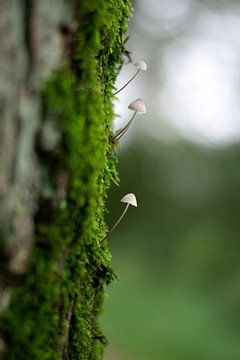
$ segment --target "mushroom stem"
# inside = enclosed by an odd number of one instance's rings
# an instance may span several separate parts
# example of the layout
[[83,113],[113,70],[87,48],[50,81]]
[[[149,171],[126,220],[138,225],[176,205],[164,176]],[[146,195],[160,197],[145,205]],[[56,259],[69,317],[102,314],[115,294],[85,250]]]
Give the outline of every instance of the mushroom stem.
[[119,140],[124,134],[127,131],[131,124],[133,120],[137,113],[137,111],[135,111],[133,115],[129,121],[124,127],[124,128],[117,132],[114,137],[115,140]]
[[127,211],[130,204],[128,202],[122,214],[121,215],[111,228],[106,235],[101,241],[104,241],[115,229],[119,224],[125,215]]
[[113,92],[114,97],[116,95],[126,87],[138,74],[141,70],[140,68],[139,68],[136,73],[131,77],[133,78],[129,78],[131,79],[122,87],[114,93]]

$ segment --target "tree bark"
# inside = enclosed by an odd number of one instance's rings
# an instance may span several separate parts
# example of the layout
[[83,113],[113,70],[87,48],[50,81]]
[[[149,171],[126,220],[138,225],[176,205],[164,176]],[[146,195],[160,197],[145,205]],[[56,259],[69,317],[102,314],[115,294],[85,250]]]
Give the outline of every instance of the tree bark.
[[0,106],[1,110],[0,127],[0,204],[1,254],[1,292],[12,275],[22,274],[26,269],[27,258],[32,247],[34,227],[33,217],[38,207],[38,199],[40,184],[40,164],[35,151],[36,135],[42,126],[41,101],[41,90],[44,83],[56,68],[60,66],[63,56],[64,44],[60,26],[71,26],[73,19],[73,3],[56,0],[50,2],[46,0],[27,0],[23,1],[15,0],[0,0],[0,12],[1,16],[0,31],[1,40],[0,47]]
[[127,29],[126,22],[131,8],[128,1],[111,1],[93,0],[90,5],[88,1],[42,0],[0,0],[0,226],[0,329],[1,333],[0,352],[7,359],[96,359],[100,357],[105,340],[96,321],[101,307],[104,283],[108,283],[115,277],[109,263],[110,257],[106,245],[99,242],[104,236],[106,229],[103,214],[107,188],[112,181],[116,181],[115,168],[115,156],[109,144],[113,114],[112,105],[112,90],[124,50],[124,35]]

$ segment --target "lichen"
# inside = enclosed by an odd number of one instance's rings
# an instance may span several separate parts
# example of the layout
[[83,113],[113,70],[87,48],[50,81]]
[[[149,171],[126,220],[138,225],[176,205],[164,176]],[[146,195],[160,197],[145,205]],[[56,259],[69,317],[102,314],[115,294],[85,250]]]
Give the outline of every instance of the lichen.
[[35,245],[29,260],[28,271],[14,286],[10,307],[1,315],[0,330],[9,348],[6,358],[11,360],[34,359],[38,360],[71,359],[84,359],[97,360],[101,357],[106,340],[100,329],[97,318],[102,309],[104,294],[104,284],[109,284],[116,277],[110,263],[110,254],[106,242],[101,241],[107,231],[104,219],[107,190],[111,183],[119,183],[115,167],[116,158],[109,140],[112,135],[112,124],[113,116],[112,93],[117,74],[122,64],[122,55],[127,53],[124,46],[127,27],[127,20],[131,12],[131,6],[129,0],[100,0],[82,1],[78,0],[77,5],[77,17],[80,25],[74,37],[74,48],[73,57],[47,81],[43,89],[43,121],[52,121],[61,132],[61,140],[55,148],[46,152],[38,151],[42,172],[42,189],[39,202],[39,210],[35,218]]

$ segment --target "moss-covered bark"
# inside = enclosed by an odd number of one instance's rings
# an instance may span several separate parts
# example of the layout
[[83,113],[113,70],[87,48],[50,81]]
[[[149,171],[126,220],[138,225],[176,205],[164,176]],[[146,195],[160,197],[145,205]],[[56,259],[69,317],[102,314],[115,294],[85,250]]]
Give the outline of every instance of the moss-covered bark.
[[63,37],[65,49],[65,59],[62,64],[44,83],[38,97],[41,113],[35,148],[38,160],[39,184],[37,193],[38,209],[34,218],[34,243],[28,259],[26,270],[14,276],[5,269],[4,276],[11,278],[11,302],[1,314],[0,327],[5,350],[5,358],[13,360],[30,359],[88,359],[95,360],[100,358],[106,341],[99,327],[97,317],[101,311],[104,294],[104,284],[108,284],[116,277],[110,265],[110,256],[106,242],[101,242],[107,229],[104,220],[106,192],[111,183],[118,181],[115,169],[116,159],[110,144],[113,117],[112,92],[116,77],[121,64],[127,27],[126,23],[131,11],[131,6],[128,0],[94,0],[88,1],[75,1],[73,13],[75,20],[73,28],[62,26],[60,30]]

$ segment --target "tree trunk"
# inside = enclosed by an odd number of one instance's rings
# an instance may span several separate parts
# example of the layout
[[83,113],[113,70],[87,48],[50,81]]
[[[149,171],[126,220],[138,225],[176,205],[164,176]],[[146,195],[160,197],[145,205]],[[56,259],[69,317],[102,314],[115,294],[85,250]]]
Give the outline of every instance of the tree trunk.
[[124,47],[125,34],[127,29],[126,22],[131,10],[129,0],[68,0],[0,0],[0,228],[0,355],[12,360],[31,359],[97,359],[101,357],[103,347],[106,341],[98,325],[97,318],[102,306],[104,284],[111,282],[115,276],[110,266],[110,257],[106,241],[100,242],[106,232],[104,218],[106,191],[112,182],[117,182],[115,166],[116,160],[111,143],[113,114],[112,99],[113,86],[124,54],[128,55]]

